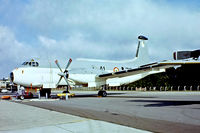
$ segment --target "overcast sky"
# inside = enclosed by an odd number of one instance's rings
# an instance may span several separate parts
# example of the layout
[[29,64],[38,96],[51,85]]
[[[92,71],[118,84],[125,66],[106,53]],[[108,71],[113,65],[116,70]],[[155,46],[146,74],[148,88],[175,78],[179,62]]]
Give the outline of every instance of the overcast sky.
[[74,59],[80,57],[115,60],[131,59],[135,56],[137,45],[137,37],[142,34],[150,39],[147,43],[152,61],[168,59],[172,59],[172,52],[179,50],[192,50],[200,48],[200,2],[197,0],[127,0],[0,0],[0,78],[8,77],[10,72],[18,65],[24,61],[34,58],[41,60],[53,60],[58,59],[63,62],[69,59],[70,57]]

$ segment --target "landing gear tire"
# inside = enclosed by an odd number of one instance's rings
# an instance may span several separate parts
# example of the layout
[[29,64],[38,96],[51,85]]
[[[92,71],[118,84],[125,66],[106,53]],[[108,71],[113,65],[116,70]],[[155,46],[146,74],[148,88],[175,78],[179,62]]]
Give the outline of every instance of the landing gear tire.
[[98,96],[106,97],[107,96],[107,92],[103,90],[101,90],[98,92]]
[[24,100],[24,96],[22,94],[20,97],[21,100]]

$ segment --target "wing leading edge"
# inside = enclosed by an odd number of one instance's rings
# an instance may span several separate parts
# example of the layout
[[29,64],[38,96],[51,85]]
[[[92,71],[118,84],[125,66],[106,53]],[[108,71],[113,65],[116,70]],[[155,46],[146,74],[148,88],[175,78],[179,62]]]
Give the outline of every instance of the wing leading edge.
[[119,78],[123,77],[130,76],[143,73],[154,71],[160,71],[161,69],[165,69],[170,68],[176,66],[178,66],[188,64],[200,64],[200,61],[193,60],[191,61],[169,61],[157,62],[149,64],[144,65],[137,68],[125,70],[116,72],[103,74],[97,75],[97,78],[107,79],[110,78],[114,78],[119,77]]

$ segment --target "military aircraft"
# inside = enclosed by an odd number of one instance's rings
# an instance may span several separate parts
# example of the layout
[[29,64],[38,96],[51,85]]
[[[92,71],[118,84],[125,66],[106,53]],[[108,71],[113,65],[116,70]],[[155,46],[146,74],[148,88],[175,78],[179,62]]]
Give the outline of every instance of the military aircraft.
[[[148,50],[146,43],[148,38],[144,36],[138,36],[138,45],[136,54],[135,58],[128,60],[117,61],[105,60],[91,59],[79,58],[72,62],[72,59],[70,58],[65,68],[61,68],[60,64],[59,64],[58,60],[54,61],[57,67],[58,68],[50,66],[46,67],[41,67],[39,63],[33,60],[29,62],[24,62],[21,67],[14,69],[10,74],[10,78],[13,83],[25,87],[40,87],[42,92],[50,94],[51,92],[51,88],[55,88],[59,86],[67,86],[67,93],[69,88],[73,85],[80,85],[88,87],[100,87],[102,88],[98,93],[99,96],[107,96],[106,90],[101,86],[119,86],[131,83],[152,74],[164,72],[168,68],[184,64],[200,64],[199,60],[195,56],[195,60],[194,58],[188,59],[188,56],[180,59],[182,60],[164,61],[151,63],[149,59]],[[178,58],[181,53],[183,52],[176,52],[174,55]]]

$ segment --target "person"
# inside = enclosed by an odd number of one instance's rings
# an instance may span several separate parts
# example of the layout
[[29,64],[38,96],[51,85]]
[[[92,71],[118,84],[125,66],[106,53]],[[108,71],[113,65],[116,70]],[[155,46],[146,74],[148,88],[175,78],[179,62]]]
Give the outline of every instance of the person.
[[19,88],[21,88],[21,95],[25,95],[25,88],[23,86]]
[[23,98],[23,97],[25,94],[25,89],[22,85],[18,90],[16,95],[17,99],[18,97]]

